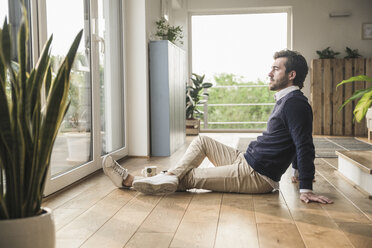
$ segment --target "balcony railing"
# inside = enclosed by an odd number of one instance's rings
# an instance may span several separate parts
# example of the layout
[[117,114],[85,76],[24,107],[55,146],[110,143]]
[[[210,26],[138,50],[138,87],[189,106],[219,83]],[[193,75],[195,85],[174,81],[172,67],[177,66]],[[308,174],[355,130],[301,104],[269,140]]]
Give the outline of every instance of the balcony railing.
[[[203,110],[204,114],[202,117],[201,129],[205,131],[220,129],[225,129],[232,130],[236,129],[250,131],[264,130],[266,127],[268,117],[272,110],[275,103],[273,96],[273,93],[270,93],[267,84],[254,84],[251,85],[214,86],[204,91],[210,93],[208,102],[204,104],[199,105],[199,109]],[[214,95],[214,93],[225,89],[227,90],[226,95],[231,94],[238,95],[238,102],[242,96],[247,93],[246,102],[230,103],[223,102],[223,99],[219,99]],[[213,118],[210,118],[211,110],[215,111]],[[257,92],[267,94],[264,96],[257,95]],[[262,90],[250,90],[248,90],[254,88],[262,88]],[[239,116],[235,115],[240,111],[243,113]],[[245,88],[246,93],[241,91]],[[252,91],[250,95],[248,91]],[[222,100],[223,104],[219,101]]]

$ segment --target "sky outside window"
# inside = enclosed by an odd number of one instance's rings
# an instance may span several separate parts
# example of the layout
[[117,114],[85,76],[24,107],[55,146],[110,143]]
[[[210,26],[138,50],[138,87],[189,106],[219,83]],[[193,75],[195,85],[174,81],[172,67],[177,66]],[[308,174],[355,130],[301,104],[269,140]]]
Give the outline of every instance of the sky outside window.
[[8,0],[0,0],[0,22],[1,28],[3,27],[3,23],[4,23],[5,16],[7,16],[8,21],[9,20],[8,13]]
[[206,79],[212,81],[213,75],[223,73],[230,73],[241,76],[247,81],[257,81],[257,79],[267,81],[267,76],[273,62],[273,54],[277,51],[287,48],[287,13],[261,13],[259,14],[248,14],[216,15],[192,16],[192,72],[199,74],[206,74]]

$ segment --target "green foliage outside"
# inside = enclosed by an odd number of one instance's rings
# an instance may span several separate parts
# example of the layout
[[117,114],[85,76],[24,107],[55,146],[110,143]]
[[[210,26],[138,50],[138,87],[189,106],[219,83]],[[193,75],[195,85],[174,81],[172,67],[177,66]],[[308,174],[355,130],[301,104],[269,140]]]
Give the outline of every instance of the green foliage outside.
[[[275,104],[274,94],[275,92],[270,91],[267,83],[259,80],[255,82],[248,82],[243,80],[242,77],[232,74],[222,73],[214,76],[215,85],[213,87],[208,89],[209,96],[208,100],[208,104],[227,104],[268,103]],[[261,124],[208,124],[208,129],[266,129],[266,123],[274,105],[258,105],[254,106],[208,106],[208,122],[265,122]],[[220,88],[217,86],[236,86],[227,88]],[[246,86],[256,86],[254,87],[236,87],[238,86]],[[198,107],[203,110],[203,105]],[[203,122],[203,115],[201,119]]]
[[[87,72],[80,71],[79,64],[81,68],[82,67],[89,68],[89,65],[86,60],[86,55],[80,52],[77,52],[76,57],[72,66],[70,77],[70,86],[68,95],[70,103],[69,108],[64,118],[63,123],[61,127],[61,132],[80,131],[86,131],[87,127],[83,125],[86,120],[86,114],[87,110],[84,104],[87,100],[89,92],[87,90],[87,84],[89,84],[86,78]],[[53,79],[56,75],[55,71],[56,72],[64,60],[64,56],[56,55],[51,55],[51,64]]]

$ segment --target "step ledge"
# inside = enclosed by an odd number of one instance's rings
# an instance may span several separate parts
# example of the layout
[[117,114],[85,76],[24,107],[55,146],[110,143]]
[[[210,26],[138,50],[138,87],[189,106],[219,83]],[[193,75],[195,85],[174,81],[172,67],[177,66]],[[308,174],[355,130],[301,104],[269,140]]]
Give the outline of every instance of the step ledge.
[[[361,169],[363,172],[368,174],[372,174],[372,169],[368,167],[367,166],[362,164],[358,161],[356,159],[349,157],[351,156],[358,153],[359,154],[362,152],[371,153],[372,155],[372,151],[368,150],[364,151],[336,151],[336,155],[337,155],[347,160]],[[368,166],[370,166],[371,168],[372,164]]]
[[338,176],[345,180],[346,181],[353,187],[361,192],[363,196],[364,195],[367,198],[371,200],[372,200],[372,195],[366,191],[366,190],[356,183],[344,175],[340,172],[336,170],[333,172]]

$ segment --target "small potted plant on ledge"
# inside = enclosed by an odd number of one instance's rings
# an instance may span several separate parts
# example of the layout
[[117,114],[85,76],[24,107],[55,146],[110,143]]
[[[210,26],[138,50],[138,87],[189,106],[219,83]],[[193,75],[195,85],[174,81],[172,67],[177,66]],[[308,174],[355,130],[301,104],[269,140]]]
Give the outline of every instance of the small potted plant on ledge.
[[18,61],[12,61],[11,54],[13,47],[12,35],[6,19],[0,33],[0,247],[30,247],[34,248],[55,247],[55,231],[50,209],[41,207],[43,192],[50,163],[52,150],[60,125],[69,106],[68,96],[71,67],[82,36],[82,30],[76,37],[67,55],[53,79],[50,64],[50,49],[52,36],[46,43],[35,68],[28,71],[28,28],[26,11],[23,7],[23,15],[18,34]]
[[199,116],[204,113],[198,109],[197,110],[197,105],[206,103],[208,98],[209,94],[205,92],[202,92],[203,89],[212,87],[212,83],[207,82],[203,82],[206,75],[201,76],[193,73],[191,79],[191,84],[186,86],[186,135],[198,135],[200,130],[200,121]]
[[157,30],[155,35],[159,38],[163,40],[168,40],[173,43],[176,44],[177,42],[182,45],[183,43],[182,38],[183,40],[183,28],[180,26],[171,26],[166,19],[162,17],[156,22]]

